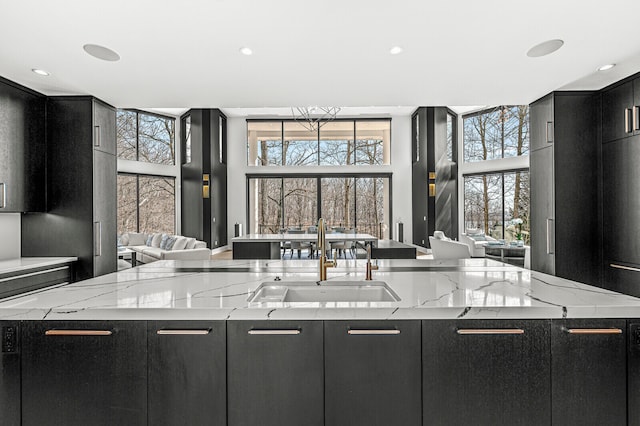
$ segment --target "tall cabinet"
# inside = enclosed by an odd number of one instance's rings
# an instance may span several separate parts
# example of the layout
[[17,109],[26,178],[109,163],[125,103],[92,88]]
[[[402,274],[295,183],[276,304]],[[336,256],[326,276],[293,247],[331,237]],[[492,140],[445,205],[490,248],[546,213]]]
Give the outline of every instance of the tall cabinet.
[[615,84],[602,91],[602,209],[603,231],[603,287],[640,297],[640,229],[640,144],[640,79],[636,75]]
[[45,185],[45,160],[46,156],[45,125],[45,96],[5,79],[0,78],[0,212],[45,211],[45,195],[43,189]]
[[182,219],[181,228],[183,234],[206,242],[208,247],[217,248],[227,244],[227,208],[226,117],[219,109],[191,109],[181,117],[182,151],[181,180],[182,198]]
[[531,269],[584,283],[599,285],[599,250],[598,187],[597,98],[593,92],[554,92],[530,104],[530,128],[531,230]]
[[116,154],[116,109],[93,97],[74,96],[70,97],[49,97],[47,101],[47,158],[46,213],[25,214],[22,219],[22,256],[77,256],[79,260],[75,268],[75,280],[81,280],[117,271],[116,240],[116,181],[117,177]]

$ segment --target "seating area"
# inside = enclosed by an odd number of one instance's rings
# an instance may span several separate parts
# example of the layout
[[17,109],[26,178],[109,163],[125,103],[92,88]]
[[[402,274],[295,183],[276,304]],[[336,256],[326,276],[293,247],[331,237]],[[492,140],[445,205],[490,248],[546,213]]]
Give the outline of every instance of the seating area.
[[138,263],[150,263],[159,260],[209,260],[211,255],[211,250],[207,248],[206,243],[190,237],[160,233],[125,233],[118,237],[118,246],[128,248],[136,252],[136,258]]
[[498,240],[487,235],[479,229],[467,229],[465,233],[460,234],[460,242],[467,244],[469,247],[471,257],[485,257],[485,247],[491,242],[497,242]]

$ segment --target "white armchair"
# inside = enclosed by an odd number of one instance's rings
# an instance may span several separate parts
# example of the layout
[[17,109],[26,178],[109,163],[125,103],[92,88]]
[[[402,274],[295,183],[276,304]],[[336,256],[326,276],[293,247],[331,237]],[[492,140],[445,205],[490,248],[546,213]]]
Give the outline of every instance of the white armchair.
[[470,251],[471,257],[485,257],[485,246],[491,241],[496,241],[496,239],[486,235],[479,230],[474,230],[468,229],[466,235],[464,232],[460,237],[460,241],[468,245]]
[[469,247],[467,244],[447,239],[441,239],[430,236],[429,239],[433,257],[435,259],[463,259],[471,257]]

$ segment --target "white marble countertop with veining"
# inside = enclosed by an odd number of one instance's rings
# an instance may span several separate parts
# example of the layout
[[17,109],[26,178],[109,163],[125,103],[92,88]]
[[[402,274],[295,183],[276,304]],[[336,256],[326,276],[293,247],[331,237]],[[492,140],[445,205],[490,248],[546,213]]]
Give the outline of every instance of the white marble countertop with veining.
[[[317,260],[270,260],[160,261],[91,279],[59,286],[2,300],[0,304],[0,319],[53,320],[67,319],[71,320],[232,319],[258,320],[263,319],[325,320],[338,319],[452,319],[630,318],[640,317],[640,299],[486,259],[446,260],[379,260],[379,271],[374,271],[374,280],[383,281],[401,298],[399,302],[281,302],[249,303],[249,299],[260,284],[279,279],[278,284],[294,281],[314,282],[318,279]],[[364,283],[365,260],[342,260],[337,267],[328,269],[328,281],[350,281]]]

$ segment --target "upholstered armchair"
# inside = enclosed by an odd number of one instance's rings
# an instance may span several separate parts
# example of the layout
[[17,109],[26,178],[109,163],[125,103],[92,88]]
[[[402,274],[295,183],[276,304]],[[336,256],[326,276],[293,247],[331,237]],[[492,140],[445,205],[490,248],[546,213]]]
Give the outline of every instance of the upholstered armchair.
[[435,259],[463,259],[471,257],[469,247],[467,244],[455,241],[453,241],[445,236],[442,231],[435,231],[434,236],[430,236],[429,239],[433,257]]
[[486,236],[483,232],[478,229],[468,229],[466,233],[461,234],[460,241],[468,245],[470,253],[472,257],[485,257],[485,246],[491,241],[498,241],[490,236]]

